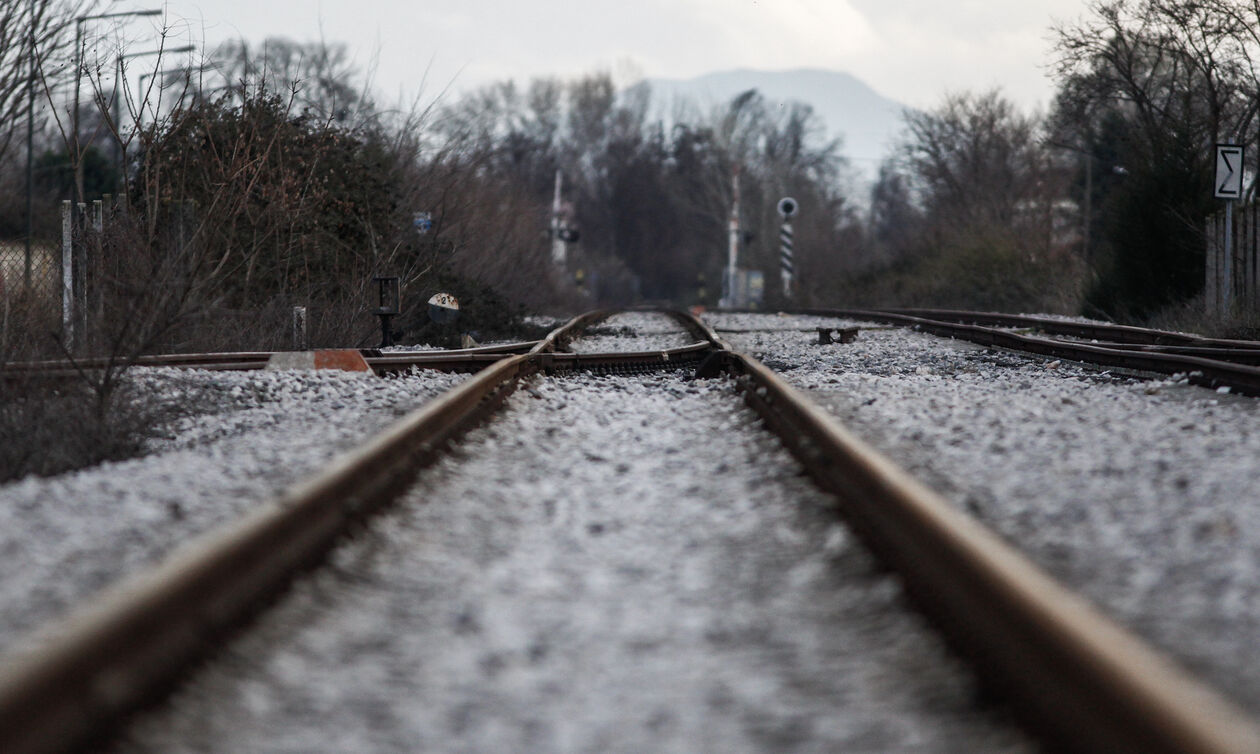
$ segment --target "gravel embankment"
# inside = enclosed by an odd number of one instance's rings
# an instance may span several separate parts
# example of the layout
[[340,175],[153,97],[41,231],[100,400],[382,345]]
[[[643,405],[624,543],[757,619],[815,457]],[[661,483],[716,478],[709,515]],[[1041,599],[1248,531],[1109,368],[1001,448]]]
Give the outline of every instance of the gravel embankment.
[[709,315],[710,322],[721,328],[767,331],[722,334],[732,345],[765,360],[793,384],[808,391],[855,432],[959,506],[967,509],[1055,576],[1252,711],[1260,714],[1260,664],[1253,649],[1260,625],[1260,511],[1255,504],[1257,460],[1260,456],[1260,405],[1255,400],[1189,386],[1172,380],[1145,382],[1097,370],[983,348],[900,329],[865,329],[854,344],[818,346],[814,334],[783,332],[784,318],[767,315]]
[[132,373],[152,395],[185,396],[194,412],[178,423],[169,439],[154,442],[150,455],[49,478],[31,477],[0,487],[0,557],[7,577],[0,580],[0,650],[9,649],[24,635],[115,581],[153,563],[179,545],[269,499],[320,468],[332,457],[391,423],[398,416],[465,378],[428,371],[388,380],[339,372],[224,372],[137,368]]
[[514,394],[493,422],[471,433],[455,454],[423,473],[417,487],[337,551],[329,567],[310,575],[170,702],[133,726],[119,750],[130,752],[538,751],[545,752],[1032,751],[1031,745],[998,714],[977,708],[971,680],[918,618],[907,611],[898,585],[837,522],[833,510],[724,380],[692,381],[683,372],[639,377],[569,376],[537,380]]

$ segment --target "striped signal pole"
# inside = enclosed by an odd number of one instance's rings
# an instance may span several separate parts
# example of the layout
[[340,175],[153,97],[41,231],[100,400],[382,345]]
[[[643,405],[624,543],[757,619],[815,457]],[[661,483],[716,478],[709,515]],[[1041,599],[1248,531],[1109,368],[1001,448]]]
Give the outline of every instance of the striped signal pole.
[[794,278],[793,237],[791,219],[798,209],[798,203],[792,197],[784,197],[778,204],[778,211],[783,219],[780,231],[780,266],[784,298],[790,298],[792,294],[792,285]]

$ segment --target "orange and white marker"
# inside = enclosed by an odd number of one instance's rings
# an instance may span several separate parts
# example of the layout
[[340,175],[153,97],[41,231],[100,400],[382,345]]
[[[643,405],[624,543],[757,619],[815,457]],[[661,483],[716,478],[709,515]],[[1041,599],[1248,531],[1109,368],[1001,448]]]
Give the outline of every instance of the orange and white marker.
[[345,371],[373,373],[371,368],[358,350],[350,349],[328,349],[323,350],[292,352],[279,352],[272,354],[265,369],[269,371],[288,370],[330,369]]

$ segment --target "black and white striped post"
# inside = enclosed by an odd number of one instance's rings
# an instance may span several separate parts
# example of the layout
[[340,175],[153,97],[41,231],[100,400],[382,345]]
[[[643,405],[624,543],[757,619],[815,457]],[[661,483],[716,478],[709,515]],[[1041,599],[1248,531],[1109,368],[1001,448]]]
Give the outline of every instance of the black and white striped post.
[[793,244],[791,219],[798,209],[798,203],[792,197],[783,197],[778,204],[778,211],[783,219],[780,231],[780,264],[784,298],[790,298],[792,293],[792,285],[794,277]]

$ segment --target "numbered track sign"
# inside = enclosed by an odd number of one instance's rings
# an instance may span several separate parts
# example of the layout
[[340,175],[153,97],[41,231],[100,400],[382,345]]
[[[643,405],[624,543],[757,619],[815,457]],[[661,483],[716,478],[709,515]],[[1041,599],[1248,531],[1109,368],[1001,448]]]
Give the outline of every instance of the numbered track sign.
[[458,319],[460,312],[459,303],[455,296],[448,293],[441,292],[432,296],[428,302],[428,308],[430,319],[437,324],[449,324]]
[[1215,198],[1236,199],[1241,198],[1243,187],[1243,166],[1244,148],[1240,145],[1216,144],[1216,167],[1214,185],[1214,194]]

